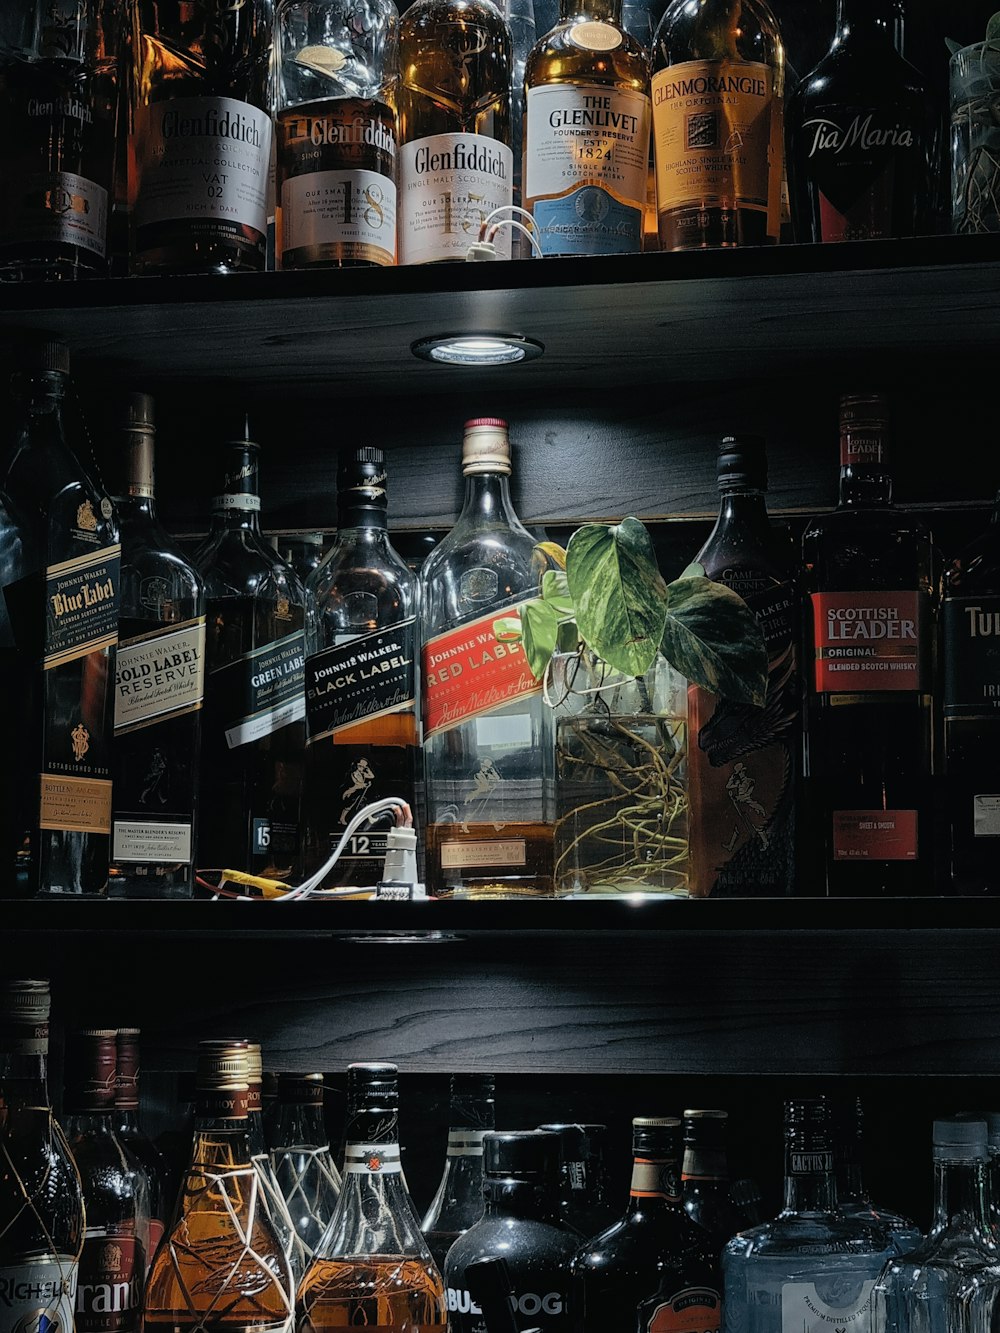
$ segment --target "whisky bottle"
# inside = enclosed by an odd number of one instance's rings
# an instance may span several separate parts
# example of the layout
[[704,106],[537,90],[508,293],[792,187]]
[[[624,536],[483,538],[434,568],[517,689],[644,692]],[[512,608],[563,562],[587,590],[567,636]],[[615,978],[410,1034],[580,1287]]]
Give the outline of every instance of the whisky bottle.
[[552,893],[554,749],[551,714],[519,644],[497,636],[496,621],[519,619],[521,604],[537,593],[547,560],[514,512],[509,495],[510,449],[506,422],[483,417],[466,423],[463,446],[464,504],[455,526],[428,556],[421,569],[422,683],[427,815],[427,879],[430,892],[476,896]]
[[140,1328],[149,1226],[149,1201],[143,1169],[115,1134],[116,1038],[115,1030],[90,1029],[71,1033],[67,1046],[64,1097],[67,1139],[81,1177],[86,1226],[80,1264],[75,1313],[75,1333],[135,1333]]
[[157,520],[154,496],[154,407],[149,394],[131,394],[126,415],[127,494],[116,500],[121,530],[122,559],[119,641],[115,665],[114,771],[110,897],[182,898],[192,895],[196,831],[197,778],[204,690],[205,602],[203,581]]
[[559,1213],[563,1221],[585,1239],[594,1236],[617,1219],[618,1212],[606,1197],[605,1146],[606,1126],[602,1124],[574,1123],[548,1123],[538,1126],[540,1130],[557,1134],[560,1140]]
[[780,231],[785,54],[778,26],[766,0],[670,0],[655,31],[652,61],[653,130],[660,246],[664,251],[776,243]]
[[305,592],[298,578],[262,537],[259,524],[259,446],[247,437],[226,445],[224,485],[214,501],[210,535],[194,556],[206,586],[206,682],[202,734],[201,801],[198,865],[288,877],[298,852],[304,735]]
[[916,235],[928,229],[931,195],[932,127],[928,111],[930,95],[922,76],[898,51],[894,40],[901,0],[838,0],[836,33],[829,52],[801,82],[789,100],[787,118],[788,167],[795,236],[798,241],[818,242]]
[[802,539],[808,596],[806,661],[811,662],[806,739],[806,797],[812,824],[808,845],[825,851],[827,890],[834,895],[914,894],[930,890],[932,879],[932,690],[936,557],[929,534],[918,520],[894,512],[889,457],[889,411],[884,394],[845,394],[841,400],[841,470],[838,509],[811,522]]
[[[513,157],[511,135],[511,34],[501,10],[489,0],[414,0],[400,21],[399,141],[400,145],[399,262],[422,263],[465,259],[470,245],[479,239],[480,225],[494,210],[513,204]],[[504,227],[494,237],[500,259],[511,258],[511,231]]]
[[396,258],[397,144],[394,107],[398,69],[398,13],[392,0],[282,0],[277,12],[276,111],[276,259],[279,269],[392,265]]
[[650,131],[649,54],[621,25],[621,0],[560,0],[559,23],[536,43],[528,59],[525,73],[526,131],[524,154],[524,198],[539,230],[544,255],[612,254],[641,251]]
[[442,1177],[421,1226],[434,1260],[442,1272],[446,1255],[454,1241],[481,1217],[483,1212],[483,1142],[485,1133],[495,1128],[494,1077],[488,1074],[451,1074],[447,1152]]
[[708,1232],[713,1242],[713,1253],[718,1256],[724,1246],[743,1225],[743,1219],[731,1196],[727,1154],[728,1112],[716,1109],[686,1109],[683,1114],[684,1153],[681,1174],[683,1206],[689,1217]]
[[[415,806],[420,749],[416,702],[416,579],[389,541],[386,524],[388,502],[384,454],[378,447],[362,446],[341,450],[338,467],[338,530],[333,546],[308,583],[307,594],[315,608],[306,658],[306,718],[307,722],[305,850],[306,868],[312,874],[326,861],[354,816],[370,802],[395,795]],[[324,882],[326,888],[338,885],[376,885],[382,877],[388,830],[393,821],[390,813],[358,828]]]
[[[524,82],[527,59],[537,39],[534,0],[504,0],[503,12],[511,34],[511,126],[510,139],[513,157],[513,184],[512,203],[517,206],[523,206]],[[515,230],[511,244],[512,258],[531,258],[531,245],[524,233]]]
[[278,1076],[276,1110],[269,1134],[271,1163],[274,1175],[303,1248],[307,1264],[311,1262],[335,1210],[341,1187],[341,1178],[332,1157],[324,1117],[324,1078],[320,1072],[302,1075],[284,1074]]
[[801,765],[801,714],[799,657],[800,615],[793,545],[772,526],[766,510],[767,470],[764,442],[759,436],[725,436],[719,448],[717,473],[722,506],[714,530],[695,558],[710,578],[732,589],[750,606],[761,628],[770,661],[765,707],[741,705],[695,686],[688,687],[688,713],[691,741],[688,754],[689,820],[692,896],[770,896],[792,894],[796,886],[796,817]]
[[266,1205],[291,1271],[294,1289],[303,1275],[308,1259],[304,1244],[291,1218],[266,1145],[264,1130],[262,1093],[263,1075],[261,1046],[254,1042],[246,1042],[248,1095],[247,1108],[247,1136],[252,1162],[259,1175]]
[[348,1102],[343,1182],[335,1214],[297,1293],[298,1333],[320,1333],[337,1328],[365,1326],[387,1333],[444,1333],[448,1324],[442,1279],[423,1238],[402,1171],[399,1146],[397,1069],[391,1064],[351,1064],[348,1069]]
[[324,534],[319,532],[298,532],[300,533],[280,535],[276,540],[276,549],[283,560],[293,568],[305,585],[312,572],[323,562],[325,538]]
[[137,0],[131,116],[129,197],[132,215],[132,259],[136,273],[260,271],[264,268],[267,230],[266,201],[271,141],[269,90],[273,14],[270,0]]
[[67,1333],[72,1330],[85,1222],[80,1176],[62,1130],[52,1114],[47,1085],[49,982],[13,980],[0,982],[0,1157],[5,1165],[0,1173],[0,1281],[4,1295],[0,1325],[6,1333]]
[[148,1277],[143,1327],[152,1333],[290,1333],[293,1319],[293,1285],[288,1263],[266,1207],[262,1206],[259,1176],[251,1161],[247,1132],[246,1044],[204,1043],[198,1054],[194,1143],[176,1219],[166,1233]]
[[145,1175],[145,1188],[148,1201],[148,1241],[146,1249],[146,1267],[152,1264],[166,1225],[165,1166],[160,1152],[142,1128],[139,1109],[139,1028],[118,1028],[116,1037],[117,1071],[116,1075],[114,1132],[119,1142],[131,1155],[139,1171]]
[[62,280],[107,274],[109,263],[109,234],[121,50],[126,11],[123,0],[59,0],[45,5],[8,5],[0,32],[0,234],[0,280],[49,279]]
[[12,383],[13,411],[5,456],[0,467],[0,681],[5,697],[19,701],[10,719],[0,792],[4,850],[0,882],[21,892],[100,895],[106,891],[110,848],[112,775],[113,653],[118,634],[120,550],[115,510],[97,476],[89,444],[77,439],[79,416],[63,415],[69,389],[69,352],[63,344],[46,342],[26,346]]

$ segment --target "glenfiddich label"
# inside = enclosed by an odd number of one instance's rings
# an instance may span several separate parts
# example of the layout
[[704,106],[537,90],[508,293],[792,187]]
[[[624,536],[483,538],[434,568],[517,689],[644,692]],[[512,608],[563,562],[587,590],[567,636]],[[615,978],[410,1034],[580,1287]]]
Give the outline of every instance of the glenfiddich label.
[[79,1266],[75,1257],[57,1255],[43,1258],[30,1258],[19,1264],[0,1267],[0,1333],[74,1333],[74,1311]]
[[[470,245],[478,240],[481,223],[497,209],[513,203],[513,154],[510,147],[491,137],[469,133],[446,133],[417,139],[400,146],[400,197],[399,263],[406,264],[465,258]],[[511,229],[502,227],[493,239],[500,259],[511,258]],[[446,50],[451,40],[450,35],[441,47]]]
[[305,656],[304,633],[300,630],[269,643],[209,673],[209,684],[215,698],[228,748],[233,749],[260,739],[305,718],[304,678]]
[[[104,187],[82,175],[66,171],[34,170],[39,163],[33,158],[22,162],[23,170],[11,172],[0,206],[0,246],[30,244],[37,245],[64,244],[75,245],[103,259],[107,252],[108,211],[108,192]],[[29,116],[33,104],[29,101]]]
[[205,618],[201,616],[145,635],[120,641],[116,656],[115,679],[115,713],[114,732],[118,735],[196,710],[202,706],[204,691]]
[[116,544],[46,567],[46,612],[44,668],[48,670],[105,648],[113,647],[117,640],[120,575],[120,546]]
[[415,619],[411,618],[392,626],[354,638],[349,643],[330,647],[308,658],[305,665],[305,684],[308,742],[312,743],[370,719],[411,708],[415,697]]
[[706,1288],[686,1288],[666,1301],[658,1301],[649,1312],[643,1312],[640,1324],[640,1333],[711,1333],[720,1328],[722,1303],[719,1292]]
[[424,646],[422,658],[425,738],[453,728],[468,720],[541,692],[541,684],[532,675],[520,642],[499,641],[493,626],[498,619],[520,619],[521,604],[497,610],[433,638]]
[[832,837],[833,859],[837,861],[915,861],[918,857],[918,812],[914,810],[867,809],[863,810],[836,810],[832,812]]
[[140,1322],[142,1259],[142,1252],[134,1236],[87,1232],[81,1256],[75,1308],[75,1333],[120,1333],[137,1328]]
[[942,614],[944,666],[944,716],[946,720],[993,717],[1000,708],[1000,596],[950,597],[943,602]]
[[838,1330],[847,1330],[851,1333],[872,1333],[873,1325],[872,1298],[875,1282],[870,1280],[851,1283],[846,1277],[837,1282],[837,1289],[843,1303],[832,1305],[820,1296],[815,1285],[807,1282],[786,1282],[781,1285],[781,1318],[780,1333],[834,1333]]
[[929,688],[927,657],[929,642],[929,598],[916,590],[876,592],[817,593],[811,594],[815,649],[814,689],[819,693],[866,693],[876,691],[923,691]]

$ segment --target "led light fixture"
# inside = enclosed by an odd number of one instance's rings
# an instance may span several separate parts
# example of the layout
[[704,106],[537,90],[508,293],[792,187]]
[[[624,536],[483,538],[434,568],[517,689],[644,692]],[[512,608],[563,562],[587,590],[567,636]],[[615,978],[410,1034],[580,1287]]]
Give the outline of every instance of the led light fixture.
[[449,365],[487,366],[519,363],[539,357],[545,348],[538,341],[519,335],[495,334],[443,334],[418,340],[411,345],[412,352],[420,358]]

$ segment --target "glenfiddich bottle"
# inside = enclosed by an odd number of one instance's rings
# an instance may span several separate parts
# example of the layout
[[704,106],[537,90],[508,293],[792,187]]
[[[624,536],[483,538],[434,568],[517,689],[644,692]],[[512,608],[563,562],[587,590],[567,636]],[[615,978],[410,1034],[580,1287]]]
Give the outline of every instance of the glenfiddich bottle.
[[[341,451],[338,468],[338,519],[336,540],[318,570],[310,577],[307,592],[315,607],[306,658],[306,869],[311,874],[329,857],[351,819],[370,802],[395,795],[415,805],[420,750],[415,698],[417,645],[415,577],[389,542],[386,524],[388,506],[384,454],[378,447],[361,446]],[[382,877],[388,828],[394,823],[391,813],[358,828],[325,881],[325,885],[376,885]]]
[[287,877],[298,854],[304,735],[305,592],[297,576],[262,537],[259,524],[259,446],[247,438],[226,445],[224,486],[214,500],[211,533],[195,555],[206,586],[206,686],[202,737],[200,867],[229,868]]
[[393,264],[396,256],[397,146],[394,106],[398,71],[398,14],[393,0],[360,3],[356,0],[280,0],[277,13],[276,164],[276,261],[279,269]]
[[273,8],[270,0],[137,0],[137,33],[133,53],[129,196],[132,214],[132,253],[135,272],[152,273],[257,271],[264,269],[267,225],[266,200],[271,143],[269,93]]
[[526,123],[523,176],[525,205],[535,218],[544,255],[611,254],[641,251],[650,130],[649,52],[621,26],[621,0],[560,0],[559,22],[536,43],[528,58],[525,75]]
[[785,54],[777,23],[765,0],[670,0],[655,32],[652,65],[653,130],[660,246],[665,250],[712,248],[777,242],[780,228]]
[[451,1074],[447,1153],[443,1174],[421,1226],[434,1260],[442,1271],[446,1255],[454,1241],[481,1217],[483,1212],[483,1141],[486,1133],[495,1128],[494,1077],[488,1074]]
[[[495,210],[513,203],[513,147],[511,139],[511,34],[501,11],[491,0],[414,0],[402,17],[400,28],[400,78],[398,104],[400,143],[399,262],[420,263],[465,259],[469,246],[479,238],[480,224]],[[511,258],[511,230],[503,227],[495,238],[499,258]]]
[[796,240],[818,242],[916,235],[927,229],[931,192],[931,119],[928,114],[929,92],[918,71],[903,58],[894,41],[900,13],[900,0],[838,0],[837,29],[830,51],[802,81],[789,101],[787,119],[788,170]]
[[423,562],[420,579],[423,714],[427,802],[427,881],[431,892],[477,896],[510,896],[552,893],[554,752],[551,715],[519,643],[497,633],[498,620],[517,621],[522,603],[537,593],[547,560],[513,511],[509,495],[510,451],[506,422],[484,417],[466,423],[463,447],[465,501],[456,525]]
[[826,883],[833,895],[914,894],[930,890],[932,871],[932,685],[936,560],[930,536],[921,523],[893,511],[889,448],[889,411],[884,394],[845,394],[841,400],[841,471],[838,509],[812,522],[802,538],[809,606],[806,617],[810,669],[806,755],[807,803],[813,823],[811,844],[826,851]]
[[79,417],[63,415],[69,388],[69,351],[63,344],[48,342],[26,346],[12,384],[13,410],[6,451],[0,470],[0,689],[18,705],[11,710],[0,780],[0,827],[4,833],[0,884],[22,892],[102,895],[107,887],[111,829],[113,690],[113,653],[118,635],[120,548],[115,510],[97,476],[88,444],[73,438]]
[[137,392],[129,397],[126,422],[127,494],[116,501],[121,525],[122,554],[119,641],[115,666],[115,709],[111,897],[188,898],[192,893],[196,830],[196,799],[204,684],[205,626],[203,581],[157,520],[154,497],[154,411],[151,396]]
[[801,719],[799,653],[799,598],[791,544],[772,527],[766,510],[767,468],[764,442],[759,436],[725,436],[720,445],[717,474],[722,506],[714,530],[695,558],[708,576],[740,595],[752,610],[764,635],[769,657],[767,696],[764,708],[738,704],[693,685],[688,690],[688,714],[691,742],[688,753],[689,821],[692,896],[787,895],[795,890],[796,809],[801,765]]

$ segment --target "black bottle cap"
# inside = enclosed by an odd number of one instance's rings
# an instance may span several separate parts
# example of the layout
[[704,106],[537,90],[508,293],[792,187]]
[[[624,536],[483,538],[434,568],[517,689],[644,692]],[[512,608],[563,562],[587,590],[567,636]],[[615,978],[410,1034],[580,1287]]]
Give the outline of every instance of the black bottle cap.
[[648,1155],[659,1158],[676,1158],[680,1156],[682,1131],[682,1121],[676,1117],[637,1117],[632,1120],[633,1131],[632,1136],[633,1152],[635,1156]]
[[603,1160],[606,1126],[602,1124],[558,1123],[548,1123],[538,1126],[540,1131],[557,1134],[560,1139],[563,1160],[569,1162]]
[[70,353],[68,345],[58,339],[30,336],[9,344],[8,349],[13,369],[26,373],[52,371],[68,375],[70,371]]
[[375,511],[382,516],[388,508],[387,475],[383,450],[373,446],[360,446],[340,450],[338,456],[337,486],[338,490],[338,509],[342,515],[350,513],[357,515],[366,511]]
[[767,468],[765,440],[762,436],[751,434],[725,435],[720,442],[717,469],[717,479],[720,490],[743,487],[761,490],[767,490]]
[[501,1131],[487,1132],[484,1137],[484,1172],[487,1177],[516,1179],[528,1183],[554,1186],[558,1179],[560,1156],[560,1143],[558,1135],[534,1130],[524,1131]]
[[398,1106],[398,1068],[394,1063],[359,1063],[348,1065],[348,1081],[347,1094],[349,1107],[362,1105],[366,1108],[376,1105],[388,1107]]
[[728,1123],[728,1111],[716,1109],[686,1109],[683,1114],[684,1143],[699,1147],[725,1149]]

